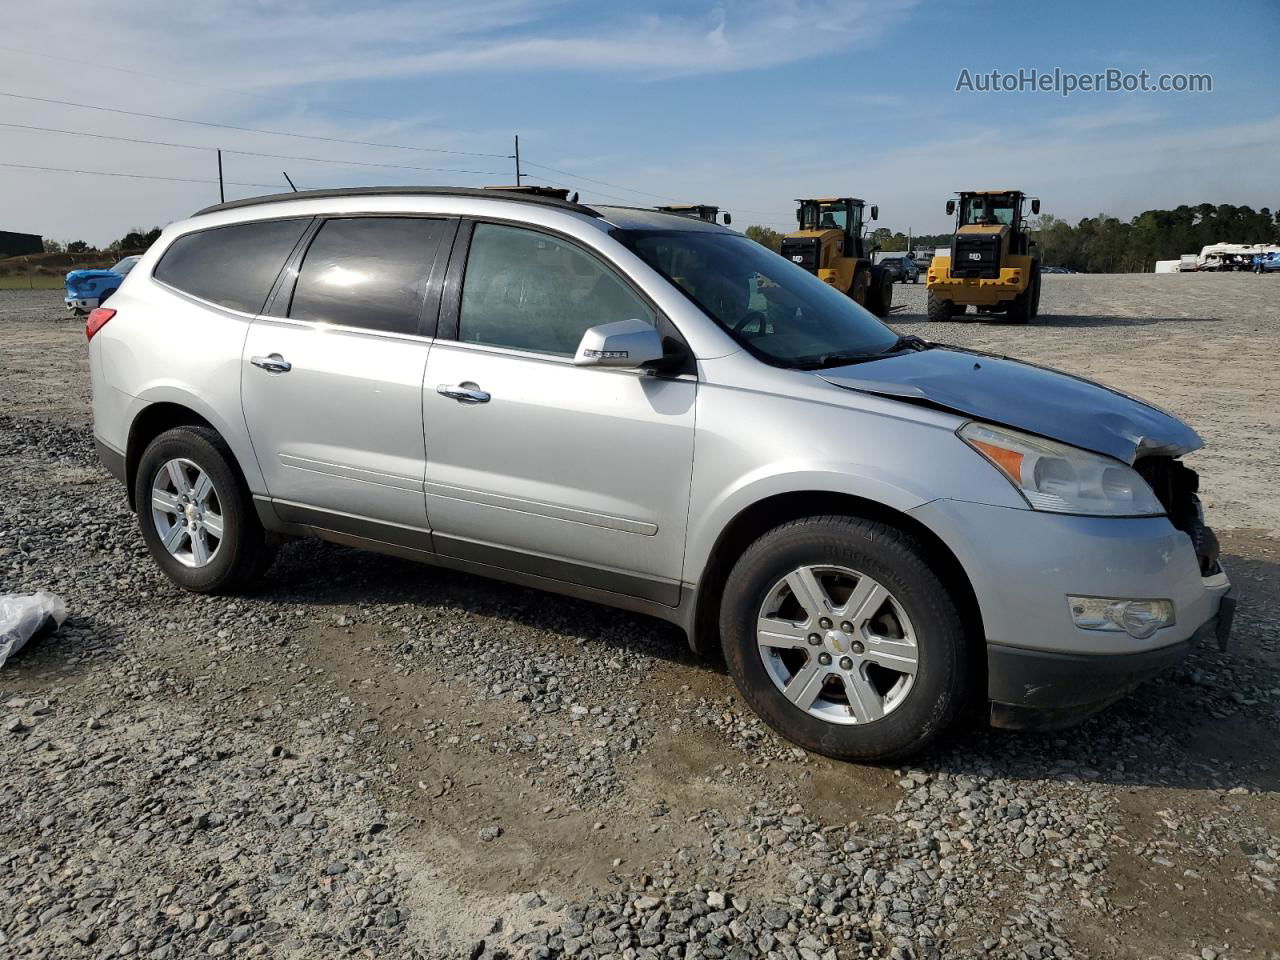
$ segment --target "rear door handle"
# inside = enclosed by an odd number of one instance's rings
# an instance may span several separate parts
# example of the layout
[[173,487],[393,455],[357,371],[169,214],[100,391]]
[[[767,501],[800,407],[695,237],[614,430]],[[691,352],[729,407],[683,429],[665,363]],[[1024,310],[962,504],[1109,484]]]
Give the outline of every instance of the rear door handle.
[[441,384],[437,386],[438,394],[455,400],[461,403],[469,404],[488,403],[491,397],[490,393],[483,390],[474,382],[466,381],[458,385]]
[[273,353],[267,356],[256,356],[252,357],[250,362],[254,365],[263,369],[271,373],[283,373],[291,371],[291,363],[287,361],[278,353]]

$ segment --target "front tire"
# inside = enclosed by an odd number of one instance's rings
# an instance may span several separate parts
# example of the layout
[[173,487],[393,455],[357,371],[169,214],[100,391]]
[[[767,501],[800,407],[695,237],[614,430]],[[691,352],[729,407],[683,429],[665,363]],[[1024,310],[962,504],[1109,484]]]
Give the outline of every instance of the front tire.
[[157,436],[143,452],[135,479],[134,494],[141,534],[157,564],[167,577],[186,590],[199,593],[226,593],[246,585],[264,572],[274,555],[247,492],[233,466],[233,455],[220,435],[211,428],[193,425],[176,427]]
[[886,762],[918,753],[948,728],[963,706],[967,682],[966,638],[960,614],[946,587],[926,561],[920,544],[906,532],[885,524],[850,516],[821,516],[791,521],[765,534],[746,551],[728,577],[721,606],[720,627],[726,664],[746,702],[777,732],[805,749],[841,760]]
[[891,311],[893,299],[893,276],[886,271],[872,268],[870,286],[868,290],[866,307],[875,315],[882,319],[887,317]]

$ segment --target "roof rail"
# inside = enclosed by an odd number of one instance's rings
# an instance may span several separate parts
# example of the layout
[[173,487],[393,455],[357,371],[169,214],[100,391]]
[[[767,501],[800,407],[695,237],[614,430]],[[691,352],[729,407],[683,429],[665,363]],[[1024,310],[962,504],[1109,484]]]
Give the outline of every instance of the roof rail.
[[291,200],[326,199],[359,196],[452,196],[507,200],[555,207],[598,217],[598,213],[590,207],[564,199],[524,190],[517,192],[494,188],[450,187],[444,186],[391,186],[387,187],[356,187],[308,190],[259,196],[221,203],[198,210],[193,216]]

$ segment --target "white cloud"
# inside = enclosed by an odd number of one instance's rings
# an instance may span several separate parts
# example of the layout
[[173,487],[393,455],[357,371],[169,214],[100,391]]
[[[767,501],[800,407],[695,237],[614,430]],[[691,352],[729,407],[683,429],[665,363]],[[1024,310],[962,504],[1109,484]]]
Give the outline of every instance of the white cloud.
[[1167,112],[1144,107],[1139,104],[1126,104],[1115,108],[1063,115],[1050,121],[1050,126],[1081,133],[1120,126],[1149,125],[1168,118]]
[[[632,79],[761,69],[873,43],[908,11],[914,0],[755,0],[691,3],[664,13],[644,13],[628,6],[525,0],[394,2],[374,8],[332,0],[263,4],[250,0],[212,0],[196,5],[137,0],[123,18],[111,3],[47,0],[6,10],[6,30],[0,38],[0,90],[150,113],[336,137],[505,155],[511,132],[488,129],[483,117],[465,132],[435,123],[433,101],[456,97],[468,74],[579,71]],[[508,171],[509,161],[311,142],[0,98],[0,121],[204,146],[203,152],[0,128],[6,160],[40,165],[203,179],[216,177],[213,147],[482,171]],[[218,198],[216,185],[164,183],[0,168],[0,228],[38,231],[56,238],[108,242],[130,226],[168,222]],[[429,182],[480,183],[510,180],[510,174],[351,169],[229,154],[224,158],[227,179],[283,185],[282,168],[304,187],[360,182]],[[328,108],[335,92],[349,101],[349,85],[366,80],[420,78],[418,116],[378,120],[389,109],[372,102],[357,115]],[[94,24],[92,53],[66,47],[68,24]],[[522,132],[534,141],[540,117],[554,123],[554,104],[532,108]],[[261,188],[230,187],[229,197],[261,192]],[[673,191],[667,181],[651,187],[657,194]],[[616,166],[597,176],[612,181]]]

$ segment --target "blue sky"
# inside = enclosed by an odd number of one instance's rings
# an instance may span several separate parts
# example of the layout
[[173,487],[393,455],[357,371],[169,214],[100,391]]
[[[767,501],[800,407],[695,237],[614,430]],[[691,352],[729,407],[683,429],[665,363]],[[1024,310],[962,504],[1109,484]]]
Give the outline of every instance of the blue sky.
[[[957,189],[1009,185],[1041,195],[1045,210],[1074,221],[1103,210],[1126,218],[1150,207],[1209,201],[1279,207],[1280,105],[1275,95],[1280,49],[1280,3],[1244,0],[1222,7],[1204,3],[954,3],[794,0],[633,4],[475,0],[466,4],[205,1],[193,12],[156,0],[129,5],[48,0],[9,11],[0,46],[0,92],[317,136],[495,155],[488,157],[369,147],[183,124],[0,96],[0,121],[207,148],[163,147],[0,126],[0,161],[204,180],[217,174],[208,148],[475,171],[471,173],[357,167],[227,154],[228,180],[283,185],[282,168],[302,187],[379,183],[509,183],[511,135],[518,132],[529,175],[579,188],[585,200],[713,202],[735,213],[735,225],[790,226],[795,196],[852,193],[879,203],[882,225],[921,233],[947,230],[944,202]],[[216,185],[55,173],[0,166],[0,227],[106,242],[131,227],[175,220],[216,198]],[[1071,72],[1208,73],[1214,80],[1210,93],[957,93],[958,74],[1057,68]],[[231,186],[229,197],[265,192],[264,187]]]

